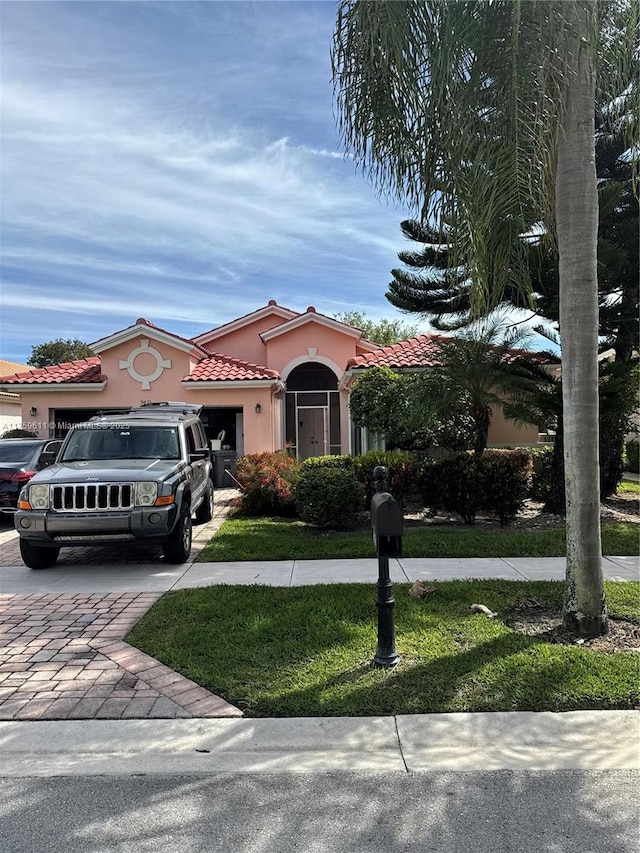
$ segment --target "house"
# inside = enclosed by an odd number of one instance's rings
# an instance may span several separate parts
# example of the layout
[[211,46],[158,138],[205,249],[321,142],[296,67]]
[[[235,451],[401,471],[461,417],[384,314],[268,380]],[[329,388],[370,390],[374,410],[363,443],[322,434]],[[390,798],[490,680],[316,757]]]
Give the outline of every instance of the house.
[[[0,391],[21,394],[23,421],[32,423],[39,436],[64,435],[72,425],[100,411],[125,410],[144,401],[177,400],[203,405],[202,416],[208,439],[236,451],[240,455],[287,448],[301,459],[318,455],[347,453],[366,448],[349,418],[349,392],[361,371],[375,364],[414,369],[429,366],[433,357],[433,336],[426,335],[384,348],[363,338],[362,331],[318,312],[312,306],[299,313],[270,301],[264,307],[187,340],[140,317],[135,323],[91,344],[95,357],[49,367],[19,371],[0,379]],[[491,444],[525,444],[538,442],[537,427],[522,430],[496,413],[489,438]]]
[[[0,390],[0,435],[10,430],[19,429],[23,428],[22,407],[19,393],[12,391],[4,391]],[[0,359],[0,376],[12,373],[16,373],[29,370],[30,369],[28,365]]]

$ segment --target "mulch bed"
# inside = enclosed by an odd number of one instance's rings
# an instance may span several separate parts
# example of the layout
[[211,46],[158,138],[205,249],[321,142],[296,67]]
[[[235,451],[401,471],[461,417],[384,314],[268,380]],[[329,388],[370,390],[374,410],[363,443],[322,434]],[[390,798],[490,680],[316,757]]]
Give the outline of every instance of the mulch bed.
[[609,634],[591,639],[584,639],[566,629],[563,624],[561,609],[543,607],[537,604],[534,599],[528,598],[503,615],[502,620],[509,628],[529,636],[533,636],[544,642],[566,645],[576,645],[596,651],[608,653],[640,651],[640,624],[626,619],[609,617]]

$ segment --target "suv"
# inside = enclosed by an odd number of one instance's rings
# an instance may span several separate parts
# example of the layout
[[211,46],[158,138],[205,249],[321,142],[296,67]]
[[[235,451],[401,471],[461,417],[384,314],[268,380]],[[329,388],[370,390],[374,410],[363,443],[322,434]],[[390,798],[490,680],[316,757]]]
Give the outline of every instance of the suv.
[[54,566],[62,546],[82,546],[135,540],[161,544],[166,562],[174,564],[186,562],[191,551],[192,513],[199,524],[209,521],[213,513],[213,485],[211,456],[199,414],[202,407],[183,403],[148,403],[124,413],[99,415],[74,426],[64,441],[54,465],[36,474],[21,491],[14,524],[20,536],[20,551],[25,564],[34,570]]

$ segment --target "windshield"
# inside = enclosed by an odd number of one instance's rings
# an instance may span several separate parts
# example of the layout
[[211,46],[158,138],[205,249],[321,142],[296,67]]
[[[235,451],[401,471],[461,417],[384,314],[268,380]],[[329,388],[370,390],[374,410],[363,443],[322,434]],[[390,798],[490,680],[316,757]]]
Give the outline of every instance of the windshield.
[[128,459],[180,459],[178,430],[174,427],[142,426],[125,426],[120,425],[112,427],[78,427],[72,432],[60,461]]
[[36,449],[39,445],[36,443],[5,444],[0,442],[0,463],[10,463],[23,464],[28,462],[32,457]]

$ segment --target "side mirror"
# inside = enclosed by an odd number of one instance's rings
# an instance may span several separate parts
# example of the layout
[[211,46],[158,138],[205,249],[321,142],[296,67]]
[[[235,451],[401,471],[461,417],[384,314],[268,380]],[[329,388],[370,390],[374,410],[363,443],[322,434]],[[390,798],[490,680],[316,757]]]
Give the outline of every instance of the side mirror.
[[208,448],[198,448],[189,455],[190,462],[194,462],[202,459],[209,460],[210,458],[210,452]]
[[47,467],[53,464],[57,456],[57,451],[46,451],[41,454],[40,461],[40,465],[42,468]]

